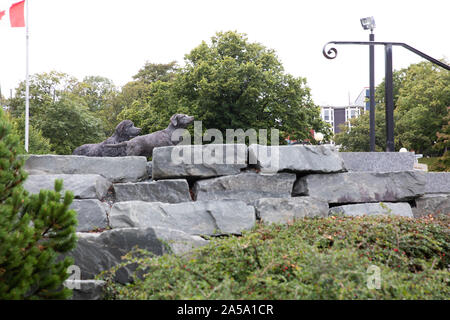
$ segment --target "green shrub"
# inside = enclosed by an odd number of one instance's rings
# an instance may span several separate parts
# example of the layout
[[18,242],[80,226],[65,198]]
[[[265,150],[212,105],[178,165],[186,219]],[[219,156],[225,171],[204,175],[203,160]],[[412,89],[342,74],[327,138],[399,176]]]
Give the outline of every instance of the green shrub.
[[442,157],[437,158],[437,160],[429,167],[429,171],[436,171],[450,172],[450,150],[448,151],[446,151],[442,156]]
[[[44,137],[41,130],[36,128],[30,124],[29,127],[29,147],[28,154],[54,154],[54,151],[50,150],[52,149],[49,139]],[[12,118],[13,131],[19,136],[21,140],[20,149],[19,149],[21,153],[26,154],[24,146],[25,136],[25,128],[24,121],[23,117],[21,118]]]
[[[449,299],[449,275],[447,268],[449,264],[449,217],[414,219],[387,216],[381,217],[337,217],[300,219],[289,225],[259,225],[250,232],[245,232],[242,237],[212,238],[209,244],[195,250],[187,256],[166,255],[158,257],[137,249],[127,255],[125,263],[138,263],[140,272],[144,272],[144,277],[136,277],[132,284],[122,285],[113,282],[113,275],[120,265],[103,274],[102,278],[108,281],[107,294],[110,299]],[[373,265],[380,267],[381,289],[369,289],[367,285],[369,278],[368,268]]]
[[62,180],[55,180],[55,191],[41,190],[39,194],[29,196],[22,186],[27,176],[22,169],[24,158],[18,156],[19,144],[17,135],[13,134],[11,125],[0,108],[0,299],[16,299],[67,298],[72,292],[61,285],[68,277],[67,269],[73,262],[70,258],[59,259],[60,254],[66,253],[74,247],[76,242],[75,229],[77,223],[75,210],[68,210],[74,195],[70,192],[66,192],[63,200],[61,200]]

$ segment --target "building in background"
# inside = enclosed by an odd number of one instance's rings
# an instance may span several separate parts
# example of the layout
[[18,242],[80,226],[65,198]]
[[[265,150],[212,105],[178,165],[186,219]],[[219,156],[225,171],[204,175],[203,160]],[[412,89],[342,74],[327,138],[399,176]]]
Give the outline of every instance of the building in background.
[[346,124],[347,128],[351,130],[351,125],[349,122],[350,119],[359,117],[360,115],[364,113],[364,109],[365,108],[353,105],[351,106],[321,106],[321,116],[323,120],[331,125],[333,133],[337,133],[341,132],[340,124]]
[[370,92],[368,86],[361,91],[361,92],[356,99],[352,105],[350,102],[348,106],[321,106],[321,114],[322,120],[330,124],[334,134],[341,132],[340,124],[345,124],[349,131],[351,129],[351,125],[349,122],[350,119],[359,117],[362,114],[370,109],[369,96]]
[[370,109],[370,91],[369,87],[365,87],[361,92],[356,99],[354,103],[355,106],[363,107],[365,111],[369,111]]

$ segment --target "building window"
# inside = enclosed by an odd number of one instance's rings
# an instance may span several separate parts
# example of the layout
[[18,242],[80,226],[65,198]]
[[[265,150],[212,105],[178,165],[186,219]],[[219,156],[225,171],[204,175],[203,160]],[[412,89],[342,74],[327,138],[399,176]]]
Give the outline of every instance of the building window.
[[330,111],[329,109],[325,109],[324,112],[324,119],[325,121],[329,121],[330,119]]

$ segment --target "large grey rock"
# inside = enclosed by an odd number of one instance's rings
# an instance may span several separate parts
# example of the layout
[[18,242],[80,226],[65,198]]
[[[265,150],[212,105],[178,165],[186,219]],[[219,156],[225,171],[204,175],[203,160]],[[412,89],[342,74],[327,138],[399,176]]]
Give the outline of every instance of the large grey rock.
[[340,152],[340,156],[343,158],[345,166],[348,171],[360,171],[383,172],[406,171],[414,170],[415,156],[413,152]]
[[293,220],[306,217],[323,217],[328,216],[328,203],[320,200],[309,197],[294,197],[292,198],[268,198],[258,199],[255,203],[255,210],[258,218],[267,223],[286,223]]
[[428,215],[436,215],[441,214],[450,215],[450,194],[426,194],[420,197],[415,200],[417,206],[413,210],[414,217],[422,217]]
[[110,209],[109,205],[100,201],[96,199],[85,199],[81,200],[75,199],[69,207],[77,212],[77,218],[78,222],[77,231],[82,232],[90,231],[98,229],[104,229],[108,227],[108,213]]
[[102,300],[104,297],[104,287],[106,286],[106,282],[101,280],[65,280],[64,285],[70,289],[73,289],[72,293],[73,293],[71,300]]
[[144,180],[148,179],[147,168],[147,161],[145,157],[130,156],[128,157],[94,157],[67,155],[31,155],[26,161],[24,169],[31,174],[100,174],[105,178],[112,182],[132,182]]
[[[92,279],[102,271],[108,270],[123,261],[122,257],[136,247],[157,255],[168,253],[182,254],[193,248],[206,244],[205,240],[189,235],[178,230],[166,230],[147,228],[126,228],[122,229],[111,230],[96,234],[84,233],[77,233],[78,240],[76,248],[68,254],[74,258],[74,265],[78,266],[81,272],[80,276],[82,280]],[[136,269],[132,266],[128,266],[120,269],[116,274],[116,280],[121,283],[128,283],[131,279],[131,274]]]
[[450,172],[427,172],[426,175],[426,182],[425,193],[450,193]]
[[189,253],[196,248],[208,244],[208,241],[199,236],[195,235],[191,235],[187,233],[180,230],[168,228],[160,227],[154,227],[152,228],[156,235],[158,239],[162,240],[165,244],[169,245],[170,251],[172,253],[179,256],[188,254]]
[[407,217],[413,217],[411,206],[407,203],[399,203],[380,202],[376,203],[369,203],[353,204],[334,207],[330,208],[329,213],[331,215],[341,214],[349,216],[376,215],[393,215]]
[[264,173],[272,173],[282,171],[287,171],[300,173],[303,172],[318,172],[322,173],[341,172],[345,171],[344,162],[340,155],[333,146],[326,146],[322,145],[316,146],[303,145],[283,146],[269,146],[253,144],[249,146],[249,164],[255,164]]
[[335,204],[361,203],[372,202],[391,202],[406,201],[417,197],[425,193],[425,177],[423,172],[409,171],[402,172],[386,172],[382,173],[372,172],[352,172],[329,174],[311,174],[300,178],[296,181],[293,191],[294,195],[308,195]]
[[[150,229],[148,230],[134,228],[130,229],[112,230],[97,234],[89,234],[77,233],[78,240],[76,248],[68,254],[74,258],[74,265],[78,266],[81,272],[80,276],[82,280],[92,279],[102,271],[108,270],[122,261],[122,257],[130,251],[136,246],[141,249],[144,249],[157,255],[161,255],[169,251],[157,237],[154,231]],[[124,283],[131,281],[130,276],[133,270],[129,268],[122,268],[117,275],[117,281]]]
[[155,148],[153,152],[152,165],[152,175],[154,180],[174,178],[204,178],[217,176],[238,174],[241,170],[247,166],[247,146],[244,144],[210,144],[208,145],[183,145]]
[[154,228],[158,227],[163,228],[180,230],[189,234],[200,235],[238,234],[245,230],[250,230],[255,224],[256,219],[253,206],[247,206],[244,202],[236,200],[224,200],[220,201],[201,201],[172,204],[153,202],[132,201],[115,203],[111,209],[110,218],[110,223],[113,228],[135,227],[144,228],[150,227]]
[[102,176],[95,174],[45,174],[43,175],[29,175],[24,184],[24,188],[29,192],[33,194],[39,193],[40,189],[54,190],[54,183],[55,179],[63,179],[63,185],[62,196],[67,189],[73,192],[75,198],[84,199],[103,199],[112,184]]
[[172,203],[187,202],[191,201],[191,198],[187,181],[183,179],[173,179],[169,180],[162,180],[150,182],[124,183],[114,184],[115,196],[117,202],[137,200],[151,202],[163,202]]
[[290,173],[279,173],[272,175],[265,175],[252,172],[246,172],[240,174],[196,181],[193,187],[194,196],[197,201],[211,200],[234,199],[241,200],[249,204],[260,198],[285,198],[291,196],[293,185],[297,175]]

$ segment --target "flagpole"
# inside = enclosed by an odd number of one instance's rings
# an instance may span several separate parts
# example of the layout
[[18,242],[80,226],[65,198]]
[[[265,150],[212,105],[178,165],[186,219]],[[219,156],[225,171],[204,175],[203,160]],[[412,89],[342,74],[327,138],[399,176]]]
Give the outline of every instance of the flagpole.
[[26,21],[25,25],[26,29],[26,95],[25,120],[25,149],[27,153],[29,149],[29,20],[28,1],[30,0],[26,0],[25,2],[26,10]]

